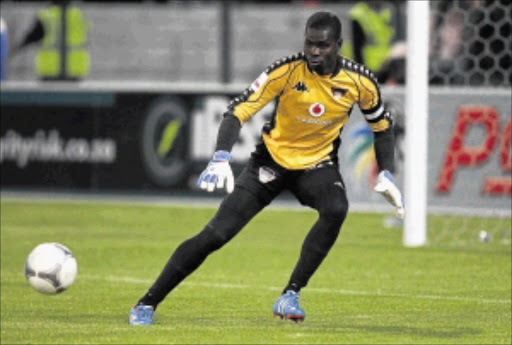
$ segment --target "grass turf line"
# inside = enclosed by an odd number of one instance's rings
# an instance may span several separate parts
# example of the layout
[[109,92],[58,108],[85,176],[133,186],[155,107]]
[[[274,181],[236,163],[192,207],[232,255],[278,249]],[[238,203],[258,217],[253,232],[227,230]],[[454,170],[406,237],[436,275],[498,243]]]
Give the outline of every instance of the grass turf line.
[[[233,240],[210,258],[160,305],[153,327],[128,326],[128,310],[156,277],[172,252],[182,241],[198,232],[215,212],[214,208],[158,207],[80,203],[79,204],[1,201],[1,343],[35,343],[40,344],[73,343],[124,344],[180,343],[198,344],[219,343],[231,344],[352,343],[452,344],[511,343],[511,248],[496,241],[455,247],[439,245],[413,249],[402,247],[400,229],[382,228],[382,214],[350,213],[338,240],[330,254],[302,293],[301,305],[306,309],[306,321],[298,325],[272,318],[272,305],[295,265],[303,238],[317,217],[313,211],[263,211]],[[79,274],[76,282],[68,291],[56,296],[41,295],[30,288],[23,275],[23,263],[28,252],[40,242],[58,241],[70,247],[78,260]]]

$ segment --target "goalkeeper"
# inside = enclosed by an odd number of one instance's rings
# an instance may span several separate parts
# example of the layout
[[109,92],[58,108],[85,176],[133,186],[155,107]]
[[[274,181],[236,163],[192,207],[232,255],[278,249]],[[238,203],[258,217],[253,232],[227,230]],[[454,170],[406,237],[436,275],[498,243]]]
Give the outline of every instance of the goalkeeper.
[[[291,191],[301,204],[315,209],[318,213],[318,219],[305,238],[298,260],[288,282],[273,307],[274,315],[295,321],[303,321],[306,315],[299,303],[300,292],[318,268],[335,242],[348,211],[348,204],[345,186],[339,171],[337,154],[342,130],[349,118],[353,106],[357,103],[374,134],[374,147],[380,172],[375,190],[385,196],[395,207],[399,216],[403,216],[401,196],[392,179],[394,164],[394,140],[392,124],[389,114],[384,108],[378,84],[372,73],[365,67],[338,55],[342,44],[340,20],[330,12],[316,12],[306,22],[303,51],[274,62],[239,96],[232,100],[220,125],[214,156],[198,180],[198,186],[210,192],[217,188],[226,188],[228,194],[221,204],[216,214],[201,232],[179,245],[152,286],[130,311],[130,324],[153,324],[153,311],[175,287],[199,267],[208,256],[231,240],[249,221],[285,189]],[[245,168],[235,182],[230,166],[231,150],[239,135],[242,125],[273,99],[278,100],[275,114],[262,130],[262,141],[256,146]]]

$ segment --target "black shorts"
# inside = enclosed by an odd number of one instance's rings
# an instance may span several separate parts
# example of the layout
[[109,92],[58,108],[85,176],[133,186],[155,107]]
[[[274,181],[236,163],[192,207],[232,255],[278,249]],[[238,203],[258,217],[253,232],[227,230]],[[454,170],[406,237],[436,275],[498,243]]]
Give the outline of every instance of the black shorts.
[[339,202],[347,203],[345,186],[337,164],[331,161],[322,162],[313,168],[302,170],[289,170],[284,168],[275,162],[270,155],[264,144],[259,144],[254,152],[252,153],[247,165],[235,182],[236,187],[246,190],[255,196],[263,205],[267,205],[278,195],[285,189],[289,190],[299,201],[302,204],[317,209],[323,204]]

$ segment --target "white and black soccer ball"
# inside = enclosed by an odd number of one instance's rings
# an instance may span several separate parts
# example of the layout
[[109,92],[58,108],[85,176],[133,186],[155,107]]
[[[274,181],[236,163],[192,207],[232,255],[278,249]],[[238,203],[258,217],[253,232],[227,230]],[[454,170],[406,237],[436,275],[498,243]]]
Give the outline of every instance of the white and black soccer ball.
[[46,294],[57,294],[62,292],[69,288],[73,283],[77,275],[77,262],[70,249],[60,243],[53,242],[49,243],[44,243],[40,244],[33,249],[28,256],[25,262],[25,275],[29,283],[36,291]]

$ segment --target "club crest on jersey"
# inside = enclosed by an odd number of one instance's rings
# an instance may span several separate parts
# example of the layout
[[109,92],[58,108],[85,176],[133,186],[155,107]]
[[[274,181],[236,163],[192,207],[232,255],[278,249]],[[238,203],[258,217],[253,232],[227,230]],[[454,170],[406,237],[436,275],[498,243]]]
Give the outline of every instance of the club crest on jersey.
[[325,107],[322,103],[316,102],[309,107],[309,112],[311,116],[315,117],[319,117],[325,114]]
[[251,84],[250,89],[254,91],[255,92],[263,85],[268,78],[268,74],[264,72]]
[[265,184],[266,183],[273,181],[276,177],[276,173],[271,169],[265,166],[263,166],[259,168],[259,178],[260,182]]
[[346,93],[349,90],[342,88],[338,88],[332,87],[331,89],[333,96],[334,99],[338,100],[342,98]]

